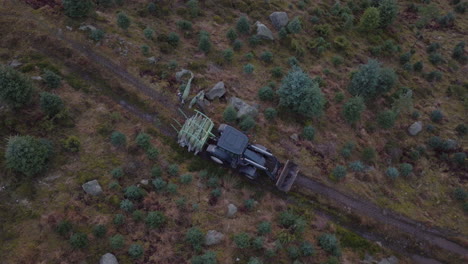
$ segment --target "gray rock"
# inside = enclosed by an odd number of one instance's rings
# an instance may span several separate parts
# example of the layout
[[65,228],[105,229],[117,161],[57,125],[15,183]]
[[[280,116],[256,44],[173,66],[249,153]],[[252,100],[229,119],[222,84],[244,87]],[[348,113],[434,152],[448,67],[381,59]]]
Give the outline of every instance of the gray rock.
[[14,60],[10,62],[9,65],[10,67],[15,68],[16,68],[22,65],[22,63],[17,60]]
[[66,29],[70,31],[73,31],[73,28],[69,26],[66,26]]
[[408,128],[408,133],[413,136],[415,136],[421,132],[423,128],[423,125],[421,121],[418,121],[414,123]]
[[111,253],[107,253],[101,257],[99,264],[118,264],[117,258],[112,254]]
[[215,98],[219,98],[223,96],[226,92],[225,85],[223,81],[219,82],[209,91],[205,94],[205,97],[209,100],[214,100]]
[[396,256],[391,256],[391,257],[383,259],[379,262],[377,263],[380,264],[398,264],[399,262],[398,258],[394,257]]
[[255,25],[256,25],[257,29],[257,36],[263,39],[272,40],[274,40],[273,34],[269,28],[265,25],[257,21]]
[[145,179],[143,179],[139,182],[143,185],[148,185],[149,184],[149,180]]
[[254,107],[248,104],[239,98],[235,97],[231,97],[230,100],[230,104],[236,109],[237,113],[237,117],[240,118],[245,115],[250,115],[254,116],[257,115],[258,111],[257,108]]
[[96,27],[95,27],[91,25],[83,25],[79,27],[79,30],[84,31],[88,30],[92,31],[96,30]]
[[229,204],[228,206],[227,217],[232,218],[234,217],[237,212],[237,207],[233,204]]
[[155,57],[154,56],[147,58],[148,63],[152,64],[156,64],[158,61],[159,60]]
[[296,134],[293,134],[289,137],[294,141],[298,141],[299,139],[299,138],[298,134],[294,133]]
[[40,76],[32,76],[31,79],[37,81],[42,81],[42,77]]
[[273,12],[269,17],[272,23],[277,30],[279,30],[283,27],[287,25],[289,21],[287,13],[283,12]]
[[219,244],[224,238],[224,234],[221,233],[215,230],[209,230],[206,235],[205,238],[205,245],[209,246]]
[[88,182],[87,182],[84,184],[82,186],[83,189],[87,194],[94,195],[94,196],[102,194],[102,192],[103,192],[101,187],[97,180],[93,180]]

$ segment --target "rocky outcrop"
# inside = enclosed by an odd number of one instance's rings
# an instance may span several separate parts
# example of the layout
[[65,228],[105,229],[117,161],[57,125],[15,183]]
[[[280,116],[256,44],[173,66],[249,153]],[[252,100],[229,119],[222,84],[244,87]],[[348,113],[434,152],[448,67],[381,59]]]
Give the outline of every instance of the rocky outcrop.
[[229,204],[227,208],[227,216],[228,218],[232,218],[236,215],[237,211],[237,207],[233,204]]
[[423,127],[423,125],[421,121],[418,121],[414,123],[408,128],[408,133],[413,136],[415,136],[421,132]]
[[243,116],[248,115],[254,116],[257,115],[258,111],[257,108],[254,107],[248,104],[239,98],[235,97],[231,97],[230,100],[230,104],[236,109],[237,113],[237,117],[240,118]]
[[102,194],[103,191],[100,185],[97,180],[91,180],[93,181],[86,182],[86,183],[82,185],[83,190],[88,194],[95,196]]
[[226,92],[225,85],[223,81],[219,82],[209,91],[205,94],[205,97],[209,100],[214,100],[214,99],[222,97]]
[[224,234],[221,233],[215,230],[209,230],[205,237],[205,245],[209,246],[219,244],[224,238]]
[[257,29],[257,33],[256,35],[262,39],[273,40],[274,40],[274,38],[273,34],[269,28],[265,25],[257,21],[255,25],[256,25]]
[[107,253],[101,257],[99,264],[118,264],[117,258],[115,257],[116,256],[110,253]]
[[280,29],[288,24],[289,20],[287,13],[283,12],[273,12],[269,17],[272,23],[277,30],[281,30]]

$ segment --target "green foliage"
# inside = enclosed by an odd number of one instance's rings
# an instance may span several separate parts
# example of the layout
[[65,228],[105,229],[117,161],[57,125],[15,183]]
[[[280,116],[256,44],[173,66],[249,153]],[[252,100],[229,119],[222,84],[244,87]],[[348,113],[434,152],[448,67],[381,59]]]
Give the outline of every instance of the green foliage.
[[378,7],[380,19],[380,27],[385,28],[389,26],[393,23],[396,18],[398,14],[398,8],[397,1],[395,0],[383,0],[379,2],[379,7]]
[[167,221],[166,217],[162,212],[158,211],[153,211],[149,212],[145,220],[146,225],[150,228],[159,228],[163,226],[166,222]]
[[256,123],[253,117],[249,115],[245,115],[247,116],[243,116],[239,124],[239,127],[244,131],[248,131],[252,129],[256,126]]
[[374,148],[372,147],[365,147],[362,153],[362,158],[364,161],[365,162],[370,163],[374,161],[376,156],[376,152]]
[[377,122],[380,127],[384,129],[389,129],[393,127],[394,126],[397,115],[396,113],[391,110],[385,110],[387,111],[380,112],[377,117]]
[[303,138],[310,141],[314,140],[315,134],[315,130],[312,126],[308,125],[303,128],[302,135]]
[[140,132],[137,136],[135,140],[137,145],[145,150],[149,149],[150,145],[151,147],[151,141],[150,143],[151,138],[149,135],[143,132]]
[[118,131],[114,131],[111,135],[110,140],[112,145],[116,146],[117,147],[125,146],[127,141],[125,134],[122,133]]
[[343,57],[338,55],[334,55],[332,58],[332,62],[334,66],[338,66],[342,64],[343,64],[344,60],[344,58]]
[[248,74],[252,74],[253,73],[255,68],[252,64],[248,63],[249,64],[244,65],[243,69],[244,73]]
[[341,165],[339,165],[335,167],[332,173],[333,177],[338,180],[339,180],[343,179],[346,175],[347,174],[346,167]]
[[302,25],[301,21],[299,17],[296,17],[290,21],[287,26],[287,29],[289,33],[294,34],[300,33],[302,30]]
[[275,96],[275,92],[273,90],[270,86],[263,86],[258,92],[258,97],[263,101],[270,101],[274,100]]
[[178,185],[177,187],[177,185],[173,183],[169,183],[167,186],[167,189],[168,193],[172,194],[176,194],[177,192]]
[[238,19],[236,26],[237,31],[242,34],[248,34],[250,31],[250,25],[249,21],[246,16],[243,16]]
[[259,223],[257,227],[257,232],[261,235],[265,235],[271,233],[272,229],[271,223],[267,221],[263,221]]
[[180,40],[180,38],[178,34],[174,32],[173,32],[169,33],[169,34],[167,38],[167,43],[168,43],[173,47],[175,48],[179,46]]
[[31,100],[33,93],[33,87],[31,82],[28,77],[23,75],[17,71],[9,67],[0,65],[0,100],[8,105],[13,108],[19,108],[24,106],[28,104]]
[[21,173],[29,177],[39,173],[45,170],[49,159],[52,153],[49,143],[43,140],[30,136],[15,136],[9,138],[7,144],[5,152],[6,167]]
[[282,27],[279,32],[278,34],[280,39],[282,40],[287,38],[289,33],[288,32],[286,28],[287,27]]
[[124,176],[124,172],[122,168],[118,167],[119,168],[114,168],[111,172],[112,177],[116,179],[122,178]]
[[450,12],[444,16],[438,18],[437,21],[441,27],[450,27],[454,26],[455,17],[453,13],[451,12]]
[[103,30],[99,29],[95,29],[91,31],[89,35],[89,38],[94,41],[97,42],[101,41],[104,37],[105,36],[105,32]]
[[141,188],[134,185],[127,187],[124,192],[125,197],[129,199],[135,200],[139,200],[143,198],[144,194],[144,192]]
[[125,220],[125,216],[122,214],[116,214],[114,217],[113,222],[116,226],[120,226],[124,224],[126,219]]
[[172,164],[170,165],[169,165],[167,169],[169,174],[174,177],[175,177],[179,175],[179,166],[176,164]]
[[247,264],[263,264],[263,262],[259,259],[255,257],[250,257],[249,262],[248,260]]
[[388,177],[393,180],[394,180],[399,177],[400,173],[397,168],[393,167],[389,167],[388,169],[387,167],[386,173],[387,177]]
[[232,49],[229,48],[223,51],[223,57],[226,62],[231,63],[233,59],[234,55],[234,53]]
[[108,8],[112,6],[114,1],[112,0],[97,0],[96,3],[99,7],[100,6]]
[[187,232],[185,237],[185,241],[190,244],[193,248],[193,249],[197,251],[201,251],[204,240],[204,235],[202,231],[199,228],[195,227],[191,227]]
[[411,164],[407,163],[404,163],[400,164],[400,172],[403,177],[407,177],[411,174],[413,170],[413,166]]
[[61,142],[62,143],[62,147],[68,152],[71,152],[75,153],[80,151],[81,145],[79,138],[75,136],[68,136],[66,139]]
[[242,50],[241,49],[243,45],[242,41],[238,39],[236,39],[233,43],[233,49],[236,51]]
[[212,45],[210,39],[210,38],[207,32],[201,32],[200,34],[198,47],[200,51],[204,52],[206,54],[210,52]]
[[156,147],[150,146],[146,151],[146,152],[148,159],[153,160],[153,161],[156,160],[159,155],[159,151]]
[[287,249],[287,253],[290,258],[292,259],[296,259],[300,257],[300,251],[298,247],[294,246],[289,246]]
[[167,182],[165,181],[161,178],[156,178],[156,179],[152,181],[152,183],[155,188],[157,192],[161,192],[164,191],[167,185]]
[[149,56],[150,48],[148,45],[142,45],[141,48],[141,50],[144,56]]
[[465,166],[467,158],[467,157],[466,153],[462,152],[458,152],[453,155],[452,160],[456,165],[461,167]]
[[353,151],[355,147],[355,143],[353,142],[347,142],[343,147],[341,151],[341,155],[345,158],[350,158]]
[[468,56],[466,55],[465,54],[465,43],[466,42],[462,41],[455,46],[452,53],[452,57],[458,61],[462,63],[464,63],[468,60]]
[[217,264],[216,253],[212,251],[207,251],[205,254],[198,256],[193,257],[191,261],[191,264]]
[[180,20],[176,23],[179,28],[179,29],[184,30],[192,30],[193,28],[193,26],[191,22],[186,20]]
[[304,258],[305,257],[311,256],[315,254],[315,250],[313,246],[310,242],[306,241],[305,241],[301,243],[300,248],[301,254]]
[[117,25],[121,28],[125,30],[126,30],[130,27],[131,23],[131,22],[128,16],[123,12],[119,12],[117,16]]
[[200,11],[198,1],[196,0],[191,0],[187,2],[187,7],[189,11],[190,16],[193,18],[199,16]]
[[132,212],[134,210],[134,206],[133,202],[127,199],[123,200],[122,200],[120,204],[120,209],[121,209],[127,212]]
[[138,259],[142,257],[144,253],[144,250],[142,246],[138,244],[133,244],[129,246],[128,252],[129,256],[134,259]]
[[232,43],[238,38],[238,36],[236,32],[233,28],[230,28],[226,34],[226,38]]
[[252,211],[254,209],[255,205],[255,200],[253,199],[248,199],[244,201],[244,205],[247,210]]
[[193,178],[191,174],[185,174],[180,176],[180,180],[182,184],[190,184],[192,182]]
[[436,81],[440,81],[441,80],[443,75],[442,74],[440,71],[433,71],[429,72],[426,76],[426,80],[430,82]]
[[143,31],[145,38],[150,39],[148,40],[153,40],[154,34],[154,30],[148,27],[146,27]]
[[271,121],[275,119],[277,115],[277,113],[276,109],[270,107],[265,109],[264,114],[265,118],[269,121]]
[[73,248],[80,249],[84,248],[88,246],[89,242],[87,235],[83,233],[74,233],[70,238],[70,243]]
[[215,188],[217,189],[212,190],[210,194],[211,196],[211,197],[215,198],[219,198],[222,194],[222,190],[219,188]]
[[303,70],[298,67],[295,67],[283,78],[281,86],[277,92],[280,98],[280,106],[288,108],[301,115],[308,117],[317,117],[322,115],[324,106],[326,102],[326,100],[317,82],[311,79]]
[[411,58],[412,55],[411,52],[407,52],[405,53],[400,56],[400,64],[403,65],[409,62]]
[[386,68],[381,68],[380,63],[375,60],[369,60],[367,64],[360,66],[359,71],[353,74],[351,81],[348,87],[348,91],[354,96],[362,96],[364,99],[369,100],[373,99],[382,94],[388,92],[392,88],[396,81],[397,77],[395,73],[392,69]]
[[264,62],[271,63],[273,59],[273,54],[269,51],[265,51],[260,55],[260,59],[264,61]]
[[279,66],[275,67],[271,70],[272,77],[273,76],[275,78],[279,78],[283,77],[283,69]]
[[155,14],[158,10],[158,8],[154,2],[150,2],[147,6],[147,11],[151,14]]
[[[53,89],[60,87],[62,79],[59,75],[54,72],[49,70],[45,70],[42,76],[42,77],[48,88]],[[93,32],[96,31],[95,29]],[[94,39],[92,37],[93,41]],[[99,41],[97,40],[95,40],[95,41]]]
[[364,164],[360,161],[353,161],[355,162],[351,162],[348,166],[352,171],[357,172],[362,172],[366,169],[365,168]]
[[233,238],[234,242],[238,248],[242,249],[246,249],[251,247],[251,238],[247,233],[243,232],[243,233],[236,234]]
[[123,248],[125,241],[124,237],[120,234],[117,234],[111,237],[110,236],[109,243],[111,248],[116,250],[119,249]]
[[93,229],[93,233],[96,238],[102,238],[106,235],[107,231],[107,229],[105,225],[99,224],[100,225],[96,225]]
[[303,232],[305,227],[305,223],[303,218],[295,214],[291,211],[284,211],[280,213],[279,218],[279,223],[284,227],[293,230],[298,233],[302,233]]
[[46,92],[42,92],[40,95],[40,105],[41,109],[46,115],[50,117],[54,117],[56,115],[62,110],[64,109],[64,105],[62,99],[57,95]]
[[341,251],[338,240],[335,235],[326,233],[321,235],[318,238],[319,245],[327,252],[335,256],[339,256],[341,255]]
[[457,187],[453,192],[453,195],[456,200],[461,201],[465,201],[468,197],[468,192],[461,187]]
[[426,50],[428,53],[432,53],[436,51],[441,48],[441,47],[440,43],[434,42],[433,42],[428,45],[430,46],[427,46]]
[[443,120],[444,116],[442,112],[443,111],[437,110],[435,110],[430,113],[430,117],[431,121],[438,123],[439,123]]
[[371,32],[377,29],[381,24],[381,20],[380,16],[379,9],[378,9],[374,7],[370,7],[365,10],[365,11],[360,20],[359,27],[363,32]]
[[145,219],[144,212],[140,210],[134,210],[132,214],[132,219],[133,217],[134,221],[138,222],[143,221],[144,217]]
[[434,52],[429,55],[429,61],[434,65],[438,65],[444,62],[444,60],[441,54],[439,53]]
[[234,123],[237,119],[237,112],[234,108],[234,107],[230,105],[224,110],[223,115],[223,120],[226,122],[230,123]]
[[353,124],[360,120],[361,119],[361,115],[365,108],[364,100],[360,97],[353,97],[346,102],[343,108],[343,109],[342,113],[345,119],[348,123]]
[[423,62],[421,61],[416,62],[413,66],[413,70],[417,72],[421,72],[423,70],[424,66]]
[[252,247],[257,250],[259,250],[263,248],[264,244],[264,238],[262,237],[257,237],[252,240]]
[[91,10],[92,6],[92,2],[89,0],[63,0],[62,3],[66,15],[73,18],[86,17]]
[[59,222],[56,227],[55,230],[58,234],[64,237],[66,237],[72,230],[72,226],[71,222],[70,222],[66,220],[63,220]]

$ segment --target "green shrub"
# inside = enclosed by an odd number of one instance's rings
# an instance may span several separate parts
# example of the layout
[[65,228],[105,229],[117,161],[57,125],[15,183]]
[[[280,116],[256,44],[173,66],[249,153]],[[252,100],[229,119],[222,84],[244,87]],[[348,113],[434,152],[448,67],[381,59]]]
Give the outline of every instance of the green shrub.
[[464,124],[459,124],[455,129],[455,130],[458,134],[460,136],[465,136],[468,132],[468,126]]
[[201,251],[204,240],[204,235],[202,231],[199,228],[195,227],[191,227],[187,232],[185,237],[185,241],[190,244],[193,248],[193,249],[197,251]]
[[350,99],[345,104],[342,112],[343,116],[348,123],[353,124],[360,120],[361,119],[361,115],[365,108],[364,100],[360,97],[354,97]]
[[[48,88],[53,89],[60,87],[62,79],[59,75],[54,72],[49,70],[45,70],[42,76],[42,77]],[[98,30],[94,30],[93,32],[96,31]],[[94,41],[98,41],[100,40],[96,40]],[[92,38],[93,40],[95,39],[93,38]]]
[[226,62],[231,63],[233,59],[234,55],[234,53],[232,49],[229,48],[223,51],[223,57]]
[[304,219],[303,219],[292,212],[290,211],[284,211],[280,213],[279,218],[279,222],[283,227],[294,230],[296,232],[297,232],[301,233],[305,227],[304,224],[305,224]]
[[66,15],[73,18],[84,17],[86,17],[91,10],[92,6],[92,2],[88,0],[63,0],[62,3]]
[[377,122],[380,127],[384,129],[389,129],[393,127],[394,126],[397,115],[394,111],[390,110],[385,110],[387,111],[380,112],[377,117]]
[[378,7],[380,19],[380,27],[385,28],[391,25],[395,20],[398,14],[398,8],[397,1],[395,0],[383,0],[379,2],[379,7]]
[[257,237],[252,240],[252,247],[257,250],[259,250],[263,248],[264,244],[264,238],[262,237]]
[[151,138],[149,135],[143,132],[140,132],[137,136],[135,140],[137,145],[145,150],[149,149],[150,145],[151,147],[151,141],[150,143]]
[[436,51],[441,48],[441,45],[439,43],[433,42],[428,45],[430,46],[427,46],[426,50],[428,53],[432,53]]
[[176,164],[173,164],[169,165],[167,169],[169,174],[170,175],[174,177],[178,176],[179,174],[179,166]]
[[300,251],[298,247],[294,246],[289,246],[287,249],[287,253],[290,258],[292,259],[296,259],[300,257]]
[[365,11],[360,20],[359,27],[362,31],[366,32],[370,32],[373,31],[379,27],[381,22],[380,14],[378,9],[374,7],[368,7]]
[[431,121],[439,123],[441,122],[444,116],[442,112],[443,111],[437,110],[435,110],[431,112],[430,117]]
[[153,160],[153,161],[156,160],[159,154],[159,150],[155,147],[151,146],[146,150],[146,152],[148,159]]
[[138,200],[142,199],[144,195],[144,191],[141,188],[134,185],[127,187],[124,192],[124,196],[127,198],[134,200]]
[[193,18],[199,16],[200,11],[199,7],[198,2],[197,0],[191,0],[187,2],[187,7],[189,11],[190,16]]
[[249,34],[250,30],[250,24],[246,16],[243,16],[238,19],[236,26],[237,31],[242,34]]
[[173,183],[169,183],[167,186],[167,189],[168,193],[172,194],[176,194],[177,192],[178,187],[177,185]]
[[365,162],[370,163],[374,162],[376,156],[376,152],[374,148],[370,147],[365,147],[362,153],[362,158],[364,161]]
[[296,17],[290,21],[287,26],[287,29],[289,33],[296,34],[301,32],[302,30],[302,24],[299,18],[300,17]]
[[210,177],[207,182],[207,186],[211,188],[215,188],[218,187],[219,183],[219,178],[217,177]]
[[148,45],[142,45],[141,48],[142,54],[145,56],[149,56],[150,48]]
[[117,147],[126,146],[126,142],[127,142],[126,136],[122,133],[118,131],[114,131],[111,135],[110,140],[112,145],[116,146]]
[[248,74],[252,74],[254,71],[255,67],[253,65],[249,63],[249,64],[244,65],[243,69],[244,73]]
[[248,40],[249,46],[253,48],[254,48],[259,45],[261,44],[261,40],[259,36],[255,35],[251,36]]
[[248,211],[252,211],[254,209],[255,205],[255,200],[253,199],[248,199],[244,201],[244,206]]
[[330,253],[335,256],[339,256],[341,255],[341,251],[338,240],[335,235],[326,233],[319,236],[318,239],[319,244],[326,252]]
[[256,126],[256,123],[253,117],[249,115],[245,115],[247,116],[243,116],[239,124],[239,127],[244,131],[248,131],[252,129]]
[[348,166],[352,171],[357,172],[362,172],[366,169],[365,168],[364,164],[360,161],[353,161],[355,162],[351,162]]
[[274,100],[275,96],[275,92],[273,90],[270,86],[263,86],[258,92],[258,97],[263,101],[270,101]]
[[260,55],[260,59],[264,61],[265,62],[269,63],[272,62],[273,58],[273,54],[269,51],[265,51]]
[[437,19],[437,21],[441,27],[450,27],[454,26],[455,17],[453,13],[451,12],[448,13],[448,14]]
[[465,165],[467,157],[466,153],[462,152],[457,152],[459,153],[455,153],[452,158],[453,162],[458,166],[463,167]]
[[397,79],[397,77],[394,71],[390,69],[386,68],[381,68],[380,63],[375,60],[369,60],[367,64],[360,66],[359,70],[353,75],[350,83],[348,87],[348,91],[354,96],[361,96],[365,99],[373,99],[380,95],[389,91],[393,86]]
[[199,37],[199,42],[198,46],[199,50],[205,53],[206,54],[210,52],[212,44],[211,43],[209,35],[201,34],[200,39]]
[[242,50],[241,49],[243,45],[242,41],[238,39],[236,39],[233,43],[233,49],[236,51]]
[[29,136],[14,136],[9,138],[7,144],[5,152],[6,167],[21,173],[29,177],[39,173],[46,169],[48,161],[51,156],[52,152],[50,144],[44,140],[39,139]]
[[271,233],[272,230],[271,223],[267,221],[262,221],[264,222],[260,222],[257,227],[257,232],[261,235],[265,235]]
[[224,110],[223,115],[223,120],[226,122],[230,123],[234,123],[237,119],[237,112],[234,108],[234,107],[230,105]]
[[68,235],[72,230],[72,226],[71,222],[70,222],[66,220],[63,220],[59,222],[56,227],[55,230],[58,234],[64,237],[68,236]]
[[417,72],[421,72],[423,70],[424,66],[422,61],[420,61],[416,62],[413,66],[413,70]]
[[461,187],[457,187],[453,192],[453,195],[456,200],[461,201],[465,201],[468,197],[468,192],[466,191]]
[[400,172],[403,177],[407,177],[411,174],[413,170],[413,166],[411,164],[407,163],[404,163],[400,164]]
[[430,82],[436,81],[440,81],[441,80],[443,75],[442,74],[440,71],[433,71],[429,72],[426,76],[426,80]]
[[304,258],[305,257],[311,256],[315,254],[315,250],[313,246],[310,242],[306,241],[305,241],[301,243],[300,248],[301,254]]
[[0,65],[0,100],[8,105],[13,108],[19,108],[24,106],[28,104],[31,100],[33,93],[33,87],[31,82],[29,78],[23,75],[12,68]]
[[278,36],[279,34],[279,39],[282,40],[286,39],[287,38],[289,33],[288,32],[286,28],[287,27],[282,27],[279,31]]
[[62,100],[59,96],[46,92],[44,92],[40,94],[40,105],[41,109],[47,116],[52,117],[53,117],[59,113],[64,107],[64,105]]
[[271,121],[275,119],[277,115],[277,111],[273,108],[270,107],[265,109],[264,114],[265,118],[269,121]]
[[345,50],[349,47],[350,43],[350,41],[344,36],[339,36],[334,39],[334,41],[335,47],[340,50]]
[[310,126],[306,126],[303,128],[302,135],[303,138],[310,141],[314,140],[315,134],[315,130],[312,126],[308,125]]
[[169,33],[169,34],[167,38],[167,43],[168,43],[173,47],[175,48],[179,46],[180,40],[180,38],[178,34],[174,32],[173,32]]
[[133,217],[134,221],[138,222],[143,221],[144,217],[145,219],[144,212],[140,210],[134,210],[132,214],[132,219]]
[[343,147],[341,151],[341,155],[345,158],[350,158],[353,151],[355,147],[355,143],[351,142],[347,142]]
[[232,43],[238,38],[238,36],[236,32],[233,28],[230,28],[226,34],[226,38]]
[[125,244],[125,240],[123,236],[119,234],[117,234],[111,237],[110,236],[109,243],[111,248],[115,250],[123,248],[124,244]]
[[263,264],[263,262],[259,259],[254,257],[250,257],[250,258],[247,264]]
[[160,178],[158,178],[154,180],[153,179],[152,183],[155,188],[157,192],[161,192],[164,191],[167,185],[167,181],[166,183],[163,179]]
[[158,8],[154,2],[150,2],[147,6],[147,10],[149,13],[155,15],[158,10]]
[[145,221],[146,225],[150,228],[159,228],[163,226],[166,222],[166,217],[162,212],[158,211],[152,211],[148,213],[148,214]]
[[99,224],[100,225],[96,225],[93,229],[93,233],[96,238],[101,238],[105,236],[107,232],[107,229],[105,225]]
[[116,214],[114,217],[113,222],[115,225],[120,226],[124,224],[126,219],[124,218],[126,217],[122,214]]
[[298,67],[296,67],[283,78],[281,86],[277,92],[280,98],[280,106],[291,109],[293,111],[301,115],[308,117],[317,117],[322,115],[326,100],[317,82],[311,78]]
[[215,198],[219,198],[222,194],[222,190],[219,188],[215,188],[217,189],[212,190],[210,194],[211,196],[211,197]]
[[77,248],[80,249],[84,248],[88,246],[89,242],[87,235],[83,233],[74,233],[70,238],[70,243],[73,248]]
[[122,168],[118,167],[119,168],[114,168],[111,172],[112,177],[116,179],[122,178],[124,176],[124,172]]
[[452,53],[452,57],[458,61],[462,63],[464,63],[468,60],[468,56],[466,55],[465,54],[465,42],[463,41],[461,42],[459,42],[454,48]]
[[142,246],[138,244],[133,244],[129,246],[128,252],[129,256],[134,259],[138,259],[142,257],[144,253],[144,250]]
[[272,76],[275,78],[279,78],[283,77],[283,71],[282,67],[278,66],[276,67],[274,67],[271,71]]
[[334,66],[337,66],[343,64],[344,60],[344,58],[343,57],[338,55],[334,55],[332,58],[332,62]]
[[150,39],[148,40],[153,40],[154,34],[154,30],[148,27],[146,27],[143,31],[145,38]]
[[192,175],[188,174],[183,174],[185,175],[180,176],[180,180],[182,184],[189,184],[191,183],[193,179]]
[[341,165],[339,165],[335,167],[332,173],[333,177],[338,180],[339,180],[343,179],[346,175],[347,171],[346,172],[346,167]]
[[246,249],[251,247],[251,238],[248,234],[243,232],[243,233],[236,234],[233,238],[234,242],[238,248],[242,249]]
[[177,27],[178,25],[179,29],[184,30],[192,30],[193,28],[193,26],[191,22],[186,20],[179,20],[177,23]]
[[132,212],[134,210],[134,206],[133,202],[129,201],[131,200],[126,199],[124,200],[122,200],[120,204],[120,209],[121,209],[127,212]]
[[66,139],[61,142],[63,147],[65,151],[74,153],[79,152],[79,151],[81,147],[81,143],[78,137],[74,136],[68,136]]
[[444,60],[441,54],[439,53],[434,52],[429,55],[429,61],[434,65],[438,65],[444,62]]
[[407,52],[403,54],[400,57],[400,64],[403,65],[409,62],[410,62],[411,56],[412,56],[411,52]]
[[399,177],[400,174],[397,168],[393,167],[389,167],[386,171],[386,175],[391,179],[394,180]]
[[217,264],[216,253],[212,251],[207,251],[205,254],[198,256],[193,257],[191,261],[191,264]]
[[123,12],[119,12],[117,16],[117,25],[121,28],[125,30],[126,30],[130,27],[131,23],[131,22],[128,16]]

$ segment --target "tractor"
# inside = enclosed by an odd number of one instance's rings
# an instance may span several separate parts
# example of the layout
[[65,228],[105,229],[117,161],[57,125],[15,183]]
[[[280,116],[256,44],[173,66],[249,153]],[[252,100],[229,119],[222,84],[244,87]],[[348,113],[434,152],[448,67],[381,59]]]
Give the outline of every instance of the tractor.
[[196,155],[200,153],[207,156],[213,161],[223,166],[230,167],[236,170],[241,174],[252,180],[257,180],[263,171],[275,183],[277,188],[284,192],[288,192],[291,188],[296,178],[299,171],[298,167],[295,163],[288,160],[285,164],[280,163],[276,157],[264,146],[257,144],[251,144],[247,135],[233,127],[226,124],[222,124],[218,127],[217,131],[213,132],[214,124],[210,118],[197,110],[193,116],[189,117],[181,111],[186,119],[183,125],[175,120],[179,127],[172,126],[178,132],[178,142],[180,146],[185,147]]

